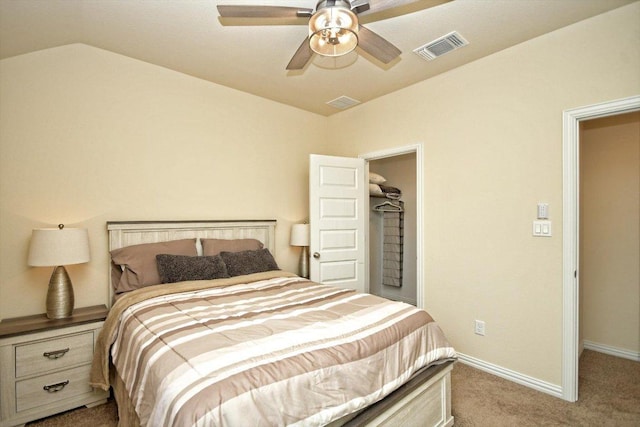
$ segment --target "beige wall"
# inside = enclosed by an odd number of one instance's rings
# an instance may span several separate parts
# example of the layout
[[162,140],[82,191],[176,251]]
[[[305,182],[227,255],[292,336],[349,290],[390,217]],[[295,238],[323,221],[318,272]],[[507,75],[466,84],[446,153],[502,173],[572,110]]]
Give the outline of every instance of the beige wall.
[[76,44],[6,59],[0,63],[0,318],[43,312],[50,268],[28,268],[26,261],[31,229],[61,223],[89,228],[92,256],[89,264],[70,267],[78,307],[102,303],[106,300],[108,255],[105,222],[111,220],[218,219],[278,219],[276,257],[283,268],[296,271],[298,252],[288,246],[290,224],[308,217],[308,154],[322,151],[322,137],[325,118],[103,50]]
[[[562,110],[640,94],[640,2],[627,6],[535,39],[331,117],[330,126],[340,127],[346,144],[336,143],[332,151],[345,156],[419,143],[424,146],[424,245],[425,281],[424,304],[442,327],[459,352],[555,385],[561,384],[562,347]],[[549,202],[553,233],[551,238],[532,238],[532,226],[538,202]],[[474,318],[486,321],[486,335],[482,337],[473,333]]]
[[640,112],[587,121],[582,124],[580,135],[580,202],[580,244],[580,279],[582,300],[581,309],[581,335],[587,341],[640,354]]
[[[90,227],[93,255],[91,263],[71,269],[79,307],[104,301],[108,256],[104,228],[106,220],[180,218],[278,218],[278,259],[286,269],[295,269],[298,252],[288,249],[289,224],[307,217],[307,153],[353,155],[421,142],[424,148],[424,222],[425,304],[460,352],[556,385],[561,382],[562,294],[562,110],[640,93],[640,26],[640,3],[636,3],[544,36],[328,118],[304,112],[103,51],[77,45],[34,53],[0,61],[0,317],[43,312],[48,269],[26,267],[26,255],[31,228],[62,222]],[[549,202],[554,234],[552,238],[531,238],[536,202]],[[340,127],[343,139],[330,148],[322,145],[324,128]],[[486,321],[486,337],[473,335],[473,319]]]

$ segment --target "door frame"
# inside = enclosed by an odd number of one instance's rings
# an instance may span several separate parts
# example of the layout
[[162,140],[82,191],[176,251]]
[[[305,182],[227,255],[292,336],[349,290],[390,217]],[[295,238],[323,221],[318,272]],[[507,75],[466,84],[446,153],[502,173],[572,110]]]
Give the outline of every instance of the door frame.
[[[370,161],[408,154],[415,154],[416,158],[416,234],[420,237],[416,239],[416,303],[418,308],[424,308],[424,260],[423,256],[424,242],[424,234],[423,229],[424,225],[423,208],[423,177],[424,173],[423,168],[423,153],[422,144],[407,145],[409,146],[396,147],[358,155],[358,157],[364,159],[367,163],[367,169]],[[367,255],[365,269],[368,285],[369,265],[369,255]],[[369,241],[367,228],[367,246]]]
[[578,398],[579,319],[579,213],[579,180],[580,176],[579,159],[579,136],[580,121],[622,114],[640,110],[640,95],[571,109],[563,111],[563,351],[562,374],[562,399],[575,403]]

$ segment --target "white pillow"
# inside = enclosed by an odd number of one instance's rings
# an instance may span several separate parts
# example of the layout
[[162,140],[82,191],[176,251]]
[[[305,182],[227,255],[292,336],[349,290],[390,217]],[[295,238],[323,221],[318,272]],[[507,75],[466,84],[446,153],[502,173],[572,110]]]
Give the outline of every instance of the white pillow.
[[380,175],[373,172],[369,172],[369,182],[375,184],[382,184],[386,182],[386,179]]
[[370,195],[373,195],[384,196],[384,194],[379,185],[377,184],[370,183],[369,186],[369,191]]

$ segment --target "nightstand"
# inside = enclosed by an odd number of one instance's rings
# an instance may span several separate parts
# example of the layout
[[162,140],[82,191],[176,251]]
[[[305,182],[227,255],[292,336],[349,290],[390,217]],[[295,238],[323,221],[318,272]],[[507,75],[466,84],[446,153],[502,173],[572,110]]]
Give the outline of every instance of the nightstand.
[[3,320],[0,325],[0,426],[14,426],[81,406],[93,406],[104,403],[109,393],[102,390],[95,390],[88,384],[95,343],[108,312],[105,305],[75,309],[71,318],[61,319],[48,319],[45,314]]

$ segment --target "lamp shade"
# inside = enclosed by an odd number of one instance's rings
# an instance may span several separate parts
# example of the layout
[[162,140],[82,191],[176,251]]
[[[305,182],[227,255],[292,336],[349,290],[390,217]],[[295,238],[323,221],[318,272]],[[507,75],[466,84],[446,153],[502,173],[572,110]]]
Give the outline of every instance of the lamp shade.
[[309,224],[295,224],[292,226],[290,244],[292,246],[309,246],[310,242],[310,237],[309,239],[310,232],[310,228]]
[[87,229],[71,228],[60,227],[56,228],[33,229],[28,258],[28,264],[31,266],[60,266],[84,263],[90,261],[90,254],[88,234]]
[[311,18],[309,22],[309,45],[312,50],[317,53],[324,56],[339,56],[347,54],[356,48],[358,44],[358,19],[355,13],[349,9],[349,3],[344,1],[337,0],[331,5],[326,1],[318,3],[318,10]]

